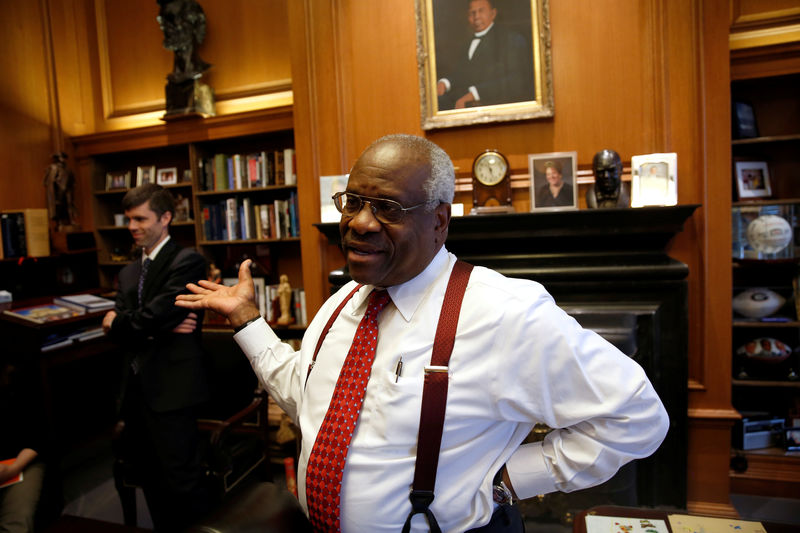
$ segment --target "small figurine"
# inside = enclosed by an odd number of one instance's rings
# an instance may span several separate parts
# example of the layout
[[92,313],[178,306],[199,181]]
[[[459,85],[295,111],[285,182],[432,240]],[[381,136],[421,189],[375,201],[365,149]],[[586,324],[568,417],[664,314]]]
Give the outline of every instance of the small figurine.
[[629,198],[621,186],[622,163],[619,155],[613,150],[605,149],[595,154],[592,165],[595,178],[595,182],[586,192],[587,208],[612,208],[629,206]]
[[77,217],[77,210],[74,204],[74,190],[75,182],[74,173],[66,166],[67,153],[59,152],[52,155],[52,163],[48,166],[44,180],[44,185],[46,189],[48,212],[51,223],[51,229],[59,231],[79,229]]
[[209,269],[208,280],[214,283],[221,284],[222,280],[221,271],[213,262],[209,264]]
[[185,222],[189,220],[190,207],[189,206],[189,199],[178,193],[175,197],[175,222]]
[[280,283],[278,287],[278,296],[280,308],[280,315],[277,321],[277,324],[282,325],[290,325],[294,320],[291,311],[291,305],[292,289],[288,281],[288,277],[285,273],[280,276]]

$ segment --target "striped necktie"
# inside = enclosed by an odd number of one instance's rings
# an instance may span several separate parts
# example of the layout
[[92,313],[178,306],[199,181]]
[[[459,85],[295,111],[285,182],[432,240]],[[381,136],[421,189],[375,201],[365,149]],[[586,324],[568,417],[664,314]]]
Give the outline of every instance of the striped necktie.
[[144,283],[146,278],[149,267],[152,261],[148,256],[143,262],[139,278],[137,290],[138,300],[139,307],[142,305],[142,299]]

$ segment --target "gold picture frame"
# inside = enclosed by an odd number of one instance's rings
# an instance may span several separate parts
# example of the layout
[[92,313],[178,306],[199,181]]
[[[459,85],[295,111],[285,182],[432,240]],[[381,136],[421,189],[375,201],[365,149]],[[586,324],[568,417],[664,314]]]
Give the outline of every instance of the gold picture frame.
[[[487,3],[493,11],[492,25],[479,30],[482,20],[469,12],[473,4],[458,0],[415,0],[417,31],[417,51],[421,105],[421,125],[423,130],[498,122],[545,118],[554,116],[549,13],[549,0],[510,0],[495,8],[486,0],[475,3],[476,8]],[[466,59],[476,35],[482,35],[471,59]],[[473,70],[480,64],[474,83],[464,74],[468,70]],[[496,53],[508,49],[515,53]],[[491,46],[496,51],[490,56]]]

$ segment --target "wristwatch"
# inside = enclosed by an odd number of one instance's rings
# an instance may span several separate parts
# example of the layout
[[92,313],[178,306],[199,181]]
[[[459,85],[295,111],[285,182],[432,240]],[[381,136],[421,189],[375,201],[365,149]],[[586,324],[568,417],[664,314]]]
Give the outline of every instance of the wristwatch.
[[503,481],[501,481],[493,486],[493,498],[494,502],[500,505],[508,504],[509,505],[513,504],[513,499],[511,491],[508,488]]

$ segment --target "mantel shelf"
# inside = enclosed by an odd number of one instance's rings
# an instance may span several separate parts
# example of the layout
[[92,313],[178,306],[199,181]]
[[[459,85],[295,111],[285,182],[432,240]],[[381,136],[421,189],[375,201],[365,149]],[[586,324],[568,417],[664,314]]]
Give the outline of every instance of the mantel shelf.
[[[694,204],[665,207],[653,207],[618,209],[591,209],[453,217],[450,222],[447,243],[449,249],[462,248],[464,243],[478,243],[485,249],[503,249],[504,242],[512,246],[515,253],[537,253],[581,250],[585,252],[632,251],[638,252],[661,251],[671,238],[681,231],[684,223],[699,206]],[[327,237],[331,243],[338,245],[340,241],[338,223],[316,223],[317,229]]]

